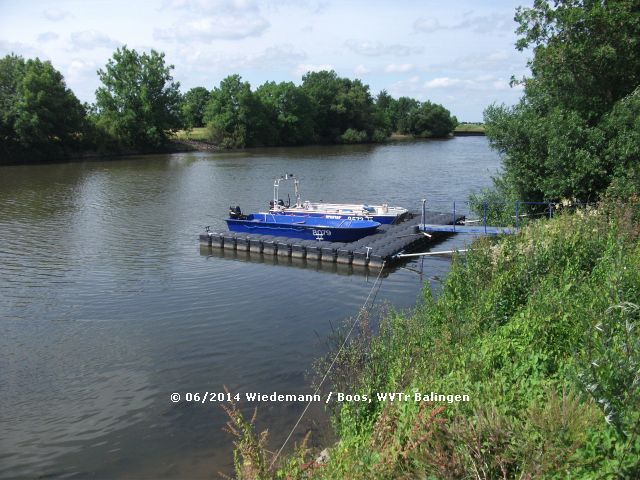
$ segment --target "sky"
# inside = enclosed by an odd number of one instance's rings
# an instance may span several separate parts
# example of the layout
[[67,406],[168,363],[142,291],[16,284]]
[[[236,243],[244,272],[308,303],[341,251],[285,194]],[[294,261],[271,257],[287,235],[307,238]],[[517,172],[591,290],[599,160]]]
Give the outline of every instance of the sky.
[[452,0],[448,1],[380,0],[92,0],[29,1],[0,0],[0,57],[13,52],[27,58],[48,59],[64,76],[67,84],[82,101],[93,103],[99,80],[96,72],[106,64],[116,48],[125,45],[140,52],[152,49],[166,53],[166,62],[175,66],[173,73],[183,92],[198,85],[213,89],[228,75],[239,74],[255,88],[267,81],[291,81],[299,85],[306,71],[334,69],[340,77],[360,78],[375,96],[383,89],[396,98],[404,96],[442,104],[462,121],[482,121],[482,111],[492,103],[515,104],[523,92],[508,85],[513,74],[517,79],[529,73],[526,64],[530,52],[517,52],[514,16],[517,6],[531,4],[531,0]]

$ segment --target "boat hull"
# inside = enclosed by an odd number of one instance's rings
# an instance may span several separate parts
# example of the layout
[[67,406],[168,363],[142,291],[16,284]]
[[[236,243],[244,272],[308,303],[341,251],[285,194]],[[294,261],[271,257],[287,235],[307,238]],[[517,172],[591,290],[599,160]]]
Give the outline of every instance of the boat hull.
[[269,235],[310,240],[322,240],[334,242],[351,242],[375,233],[380,222],[365,220],[331,219],[332,218],[289,215],[277,215],[266,213],[255,213],[242,218],[230,218],[226,219],[227,224],[230,231],[259,235]]

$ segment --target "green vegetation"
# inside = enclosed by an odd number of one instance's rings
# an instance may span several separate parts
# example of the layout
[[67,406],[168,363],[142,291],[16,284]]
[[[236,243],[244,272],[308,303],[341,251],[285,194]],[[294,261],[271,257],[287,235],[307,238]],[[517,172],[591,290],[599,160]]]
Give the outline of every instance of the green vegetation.
[[[531,221],[545,212],[527,211],[526,224],[519,234],[503,238],[476,240],[465,257],[456,257],[437,299],[428,286],[414,312],[385,314],[375,335],[363,321],[359,335],[340,353],[331,375],[331,390],[364,396],[372,402],[351,401],[332,406],[332,417],[338,440],[329,450],[328,460],[318,461],[303,446],[271,470],[268,454],[256,456],[266,440],[243,442],[235,464],[239,478],[640,478],[640,55],[640,12],[636,1],[535,0],[532,7],[517,9],[520,39],[516,47],[532,49],[531,77],[513,82],[525,85],[523,99],[513,107],[492,105],[485,111],[485,127],[492,146],[504,155],[504,174],[496,178],[494,188],[472,196],[471,205],[479,213],[490,203],[487,213],[491,221],[513,222],[512,202],[569,199],[561,204],[599,201],[598,207],[580,207],[570,212],[556,212],[553,220]],[[377,122],[396,132],[435,131],[425,126],[415,99],[392,99],[384,91],[377,97]],[[414,392],[470,396],[470,402],[415,402]],[[383,392],[404,392],[409,401],[381,401],[376,394]],[[257,438],[250,425],[236,413],[232,420],[246,428],[240,438]],[[320,362],[319,372],[325,372],[328,361]]]
[[485,125],[482,123],[473,123],[461,122],[455,127],[454,133],[462,132],[463,133],[469,132],[478,133],[485,133]]
[[414,402],[361,404],[351,403],[341,407],[335,422],[341,440],[332,450],[332,457],[321,476],[378,477],[484,478],[551,477],[587,478],[605,476],[636,478],[640,472],[640,391],[638,387],[640,352],[640,262],[638,204],[634,208],[589,210],[530,225],[521,235],[495,240],[481,239],[465,257],[456,259],[437,301],[427,289],[420,305],[412,315],[392,314],[384,320],[378,336],[356,341],[342,369],[359,372],[353,391],[374,396],[377,391],[430,392],[471,395],[470,403],[421,405]]
[[38,59],[24,60],[21,56],[9,55],[0,60],[0,160],[19,156],[27,150],[34,161],[46,158],[59,158],[70,153],[80,147],[78,135],[84,128],[85,109],[71,91],[67,88],[62,75],[47,61],[43,62]]
[[290,82],[284,83],[267,82],[253,92],[248,82],[243,82],[239,74],[226,77],[213,91],[205,109],[204,120],[210,131],[209,140],[226,148],[236,148],[261,145],[292,145],[318,143],[356,143],[385,141],[393,131],[425,138],[450,136],[458,122],[443,106],[428,102],[422,102],[404,97],[396,100],[383,91],[374,101],[367,86],[360,81],[338,77],[334,71],[308,72],[299,87]]
[[207,141],[209,137],[209,130],[205,127],[197,127],[187,130],[180,130],[175,133],[175,137],[179,140]]
[[182,124],[185,129],[199,128],[204,126],[204,115],[206,106],[210,98],[210,93],[205,87],[196,87],[189,90],[182,98],[181,105]]
[[340,78],[334,71],[310,72],[305,75],[300,86],[287,82],[267,82],[255,90],[238,75],[229,75],[212,92],[203,87],[194,87],[182,95],[172,76],[173,65],[166,65],[164,55],[154,50],[141,54],[125,45],[115,51],[104,68],[97,72],[102,85],[97,89],[95,105],[82,105],[66,86],[63,77],[50,63],[9,55],[0,60],[0,164],[18,161],[33,162],[62,159],[72,154],[91,150],[103,153],[124,153],[165,150],[171,140],[191,140],[212,142],[223,148],[235,148],[323,143],[385,142],[394,131],[421,137],[445,137],[451,135],[458,121],[443,106],[428,102],[422,103],[405,97],[395,100],[383,91],[374,102],[367,86],[357,79]]
[[486,133],[493,147],[504,154],[504,177],[496,187],[505,198],[533,201],[566,198],[593,201],[616,179],[617,184],[624,179],[637,177],[640,151],[640,14],[636,0],[621,0],[606,2],[559,1],[552,5],[545,1],[536,0],[532,8],[519,8],[516,17],[521,37],[517,44],[518,49],[532,48],[533,56],[529,63],[532,76],[516,82],[524,85],[524,97],[513,107],[493,105],[485,111]]
[[[364,320],[358,338],[352,338],[333,369],[331,391],[367,395],[373,402],[348,402],[334,406],[334,424],[340,441],[331,447],[327,463],[314,463],[314,456],[299,451],[269,471],[269,454],[251,473],[241,469],[256,451],[256,444],[238,457],[238,478],[639,478],[640,466],[640,202],[620,207],[607,204],[528,225],[518,236],[477,240],[465,257],[456,257],[437,300],[427,285],[418,306],[412,313],[387,313],[374,336]],[[470,402],[414,402],[415,392],[469,395]],[[377,401],[378,392],[405,392],[411,401]],[[248,428],[242,438],[257,436]],[[329,361],[317,370],[323,374]]]
[[455,116],[451,116],[450,112],[442,106],[428,101],[423,103],[407,97],[401,97],[397,100],[389,96],[387,92],[383,90],[378,96],[376,100],[378,120],[387,135],[393,132],[425,138],[449,136],[456,129],[458,122]]
[[116,50],[104,69],[97,72],[103,85],[96,92],[95,125],[105,132],[119,146],[145,148],[159,148],[167,142],[167,132],[180,128],[179,106],[180,100],[179,83],[174,83],[170,73],[174,66],[165,66],[164,54],[151,50],[150,54],[140,54],[125,46]]

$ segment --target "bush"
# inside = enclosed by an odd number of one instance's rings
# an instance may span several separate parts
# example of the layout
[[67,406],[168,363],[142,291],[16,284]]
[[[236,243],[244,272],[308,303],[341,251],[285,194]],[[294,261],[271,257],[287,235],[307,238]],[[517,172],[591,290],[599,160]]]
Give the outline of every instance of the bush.
[[365,130],[361,131],[349,128],[339,137],[340,143],[363,143],[368,141],[368,136]]

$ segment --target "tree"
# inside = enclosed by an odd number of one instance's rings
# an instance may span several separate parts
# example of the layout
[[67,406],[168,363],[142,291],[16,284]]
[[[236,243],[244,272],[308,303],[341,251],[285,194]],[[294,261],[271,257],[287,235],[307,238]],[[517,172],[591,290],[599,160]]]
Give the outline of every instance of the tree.
[[67,88],[62,74],[48,61],[42,61],[38,58],[25,61],[21,56],[8,55],[0,60],[0,136],[3,146],[2,155],[5,159],[11,156],[29,154],[29,159],[43,159],[62,156],[68,149],[76,146],[84,130],[85,110],[71,90]]
[[335,71],[321,71],[317,72],[309,72],[302,77],[302,85],[301,87],[310,100],[314,129],[314,136],[316,141],[334,141],[342,131],[338,125],[338,119],[340,114],[344,112],[344,107],[337,104],[337,99],[339,91],[341,87],[338,77]]
[[210,93],[205,87],[194,87],[183,95],[181,105],[181,111],[183,126],[188,129],[204,126],[204,114],[206,106],[210,97]]
[[441,105],[428,102],[421,103],[419,107],[410,110],[407,116],[408,131],[417,136],[428,138],[433,137],[440,138],[445,137],[451,134],[457,125],[457,117],[451,116],[450,112]]
[[310,72],[303,76],[302,89],[310,100],[313,114],[314,132],[317,141],[333,142],[340,139],[342,134],[349,129],[360,132],[364,132],[367,138],[371,137],[375,124],[373,116],[374,110],[373,100],[369,91],[369,87],[357,79],[353,80],[338,77],[335,71],[322,71],[318,72]]
[[485,112],[486,132],[493,147],[504,154],[504,186],[522,200],[535,201],[575,197],[584,201],[594,201],[620,172],[638,163],[638,135],[632,132],[638,125],[630,120],[629,112],[637,108],[635,97],[625,101],[640,84],[640,9],[636,0],[595,1],[561,0],[551,5],[548,1],[536,0],[532,8],[519,8],[515,17],[519,24],[517,49],[533,48],[533,57],[529,62],[531,76],[520,81],[525,86],[522,100],[514,107],[492,105]]
[[255,93],[258,100],[264,109],[265,123],[262,138],[264,145],[294,145],[312,142],[313,134],[313,128],[309,98],[301,88],[297,87],[291,82],[282,82],[278,84],[274,82],[266,82],[257,89]]
[[3,144],[7,146],[18,142],[19,140],[15,127],[17,112],[17,105],[19,100],[18,93],[18,87],[24,75],[25,66],[25,62],[23,58],[12,54],[0,59],[0,138]]
[[393,121],[394,130],[404,134],[411,133],[411,126],[410,117],[411,113],[419,108],[420,102],[414,99],[407,97],[400,97],[395,103],[391,105],[392,123]]
[[242,148],[246,146],[254,146],[258,144],[260,127],[264,125],[262,121],[264,114],[259,103],[253,95],[249,82],[243,82],[240,75],[235,74],[227,77],[221,81],[219,86],[212,91],[211,96],[205,110],[204,120],[210,131],[211,139],[225,148]]
[[640,7],[636,0],[599,1],[595,0],[558,0],[552,5],[546,0],[535,0],[532,8],[517,8],[516,21],[520,24],[516,32],[521,35],[516,45],[518,50],[533,49],[534,56],[528,63],[533,75],[524,80],[526,98],[543,110],[556,106],[566,110],[576,111],[593,126],[610,110],[615,102],[632,92],[640,83]]
[[180,126],[180,100],[179,83],[173,81],[171,74],[174,65],[165,66],[164,55],[153,50],[149,53],[138,54],[135,50],[125,46],[116,50],[104,69],[97,72],[103,85],[96,90],[97,117],[99,125],[103,127],[123,145],[134,147],[159,147],[168,141],[167,132],[177,130]]
[[381,90],[375,100],[375,107],[376,127],[385,133],[386,136],[390,135],[392,132],[396,131],[396,125],[394,119],[394,114],[397,101],[385,90]]

